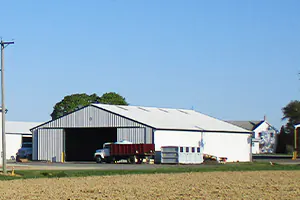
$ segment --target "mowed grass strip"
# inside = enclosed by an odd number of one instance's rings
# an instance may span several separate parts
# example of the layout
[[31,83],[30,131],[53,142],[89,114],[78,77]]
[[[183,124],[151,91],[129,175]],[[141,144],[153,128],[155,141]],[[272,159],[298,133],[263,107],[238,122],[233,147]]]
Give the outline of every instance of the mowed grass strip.
[[35,178],[50,178],[73,177],[101,176],[114,175],[139,174],[151,174],[174,173],[184,173],[199,172],[228,171],[254,171],[277,170],[300,170],[300,165],[296,164],[288,165],[282,165],[276,164],[272,165],[269,163],[263,162],[261,163],[255,162],[251,163],[232,163],[213,165],[183,165],[171,166],[165,165],[164,167],[152,169],[145,169],[135,170],[137,169],[129,170],[16,170],[15,173],[18,176],[10,176],[0,175],[0,180],[28,179]]

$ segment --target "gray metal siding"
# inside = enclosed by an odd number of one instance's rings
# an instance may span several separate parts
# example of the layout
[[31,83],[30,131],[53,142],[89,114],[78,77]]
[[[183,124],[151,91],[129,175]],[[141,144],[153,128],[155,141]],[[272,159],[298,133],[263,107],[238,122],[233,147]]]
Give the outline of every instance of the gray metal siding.
[[58,119],[50,122],[38,128],[70,128],[91,127],[146,127],[134,121],[103,110],[99,108],[96,108],[92,106],[87,107],[72,113],[68,115]]
[[117,141],[126,140],[130,141],[134,143],[144,143],[151,144],[152,142],[152,129],[150,128],[118,128],[117,131]]
[[34,139],[33,148],[33,160],[49,160],[57,162],[61,162],[61,154],[63,151],[64,144],[63,138],[64,128],[94,128],[117,127],[117,139],[118,141],[126,139],[135,143],[153,143],[153,132],[152,128],[146,126],[132,120],[123,117],[92,106],[89,106],[65,116],[56,120],[47,123],[37,128],[32,130]]
[[146,133],[145,138],[146,141],[144,142],[150,144],[154,143],[153,134],[153,129],[148,127],[145,128],[146,132],[144,133]]
[[32,134],[32,143],[33,141],[32,145],[33,143],[32,148],[32,159],[35,160],[39,160],[37,159],[38,151],[38,130],[34,130]]
[[33,145],[38,147],[36,151],[34,152],[38,154],[33,157],[37,158],[37,160],[45,160],[55,162],[61,162],[62,160],[61,153],[62,155],[63,149],[63,129],[39,129],[37,133],[37,145]]

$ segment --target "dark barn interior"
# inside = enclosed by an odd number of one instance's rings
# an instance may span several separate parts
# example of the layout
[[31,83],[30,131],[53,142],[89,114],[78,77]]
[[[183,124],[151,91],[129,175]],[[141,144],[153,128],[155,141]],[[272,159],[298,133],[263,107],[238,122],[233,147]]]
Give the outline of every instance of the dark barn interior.
[[24,137],[23,135],[22,139],[22,143],[32,143],[32,137]]
[[94,159],[93,155],[97,149],[101,149],[104,143],[109,142],[117,142],[117,128],[66,128],[65,131],[65,161],[93,161]]

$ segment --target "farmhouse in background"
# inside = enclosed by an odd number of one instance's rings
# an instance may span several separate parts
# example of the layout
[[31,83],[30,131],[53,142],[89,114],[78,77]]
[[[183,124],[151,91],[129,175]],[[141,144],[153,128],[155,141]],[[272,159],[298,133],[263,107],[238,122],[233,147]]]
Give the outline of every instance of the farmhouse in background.
[[279,131],[273,127],[266,119],[264,116],[264,120],[256,121],[226,121],[232,124],[253,132],[252,139],[252,153],[254,154],[269,153],[274,153],[276,148],[276,135]]

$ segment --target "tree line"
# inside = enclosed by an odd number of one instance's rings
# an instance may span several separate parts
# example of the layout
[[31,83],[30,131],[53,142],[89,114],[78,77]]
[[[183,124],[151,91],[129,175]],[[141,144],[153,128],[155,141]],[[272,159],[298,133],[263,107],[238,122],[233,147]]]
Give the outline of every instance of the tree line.
[[[282,119],[287,121],[286,125],[282,126],[280,132],[277,136],[277,147],[276,152],[279,153],[289,153],[294,150],[294,125],[300,124],[300,101],[296,100],[289,102],[284,108],[283,106],[282,111],[283,115]],[[297,142],[299,145],[299,136]]]
[[60,102],[56,103],[51,114],[52,121],[67,114],[77,110],[94,103],[98,103],[116,105],[129,105],[126,101],[126,99],[120,95],[114,92],[107,92],[109,93],[105,93],[101,96],[98,96],[96,93],[89,95],[85,93],[73,94],[65,96]]

